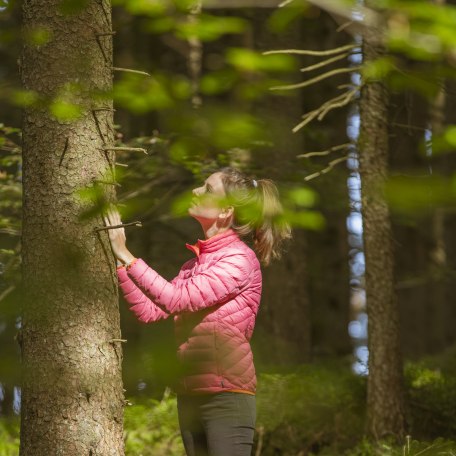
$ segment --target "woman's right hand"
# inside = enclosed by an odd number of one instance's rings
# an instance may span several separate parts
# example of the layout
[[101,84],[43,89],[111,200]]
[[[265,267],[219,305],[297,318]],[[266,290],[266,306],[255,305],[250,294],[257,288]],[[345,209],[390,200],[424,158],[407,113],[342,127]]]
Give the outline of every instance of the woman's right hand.
[[[122,227],[118,228],[112,229],[107,230],[113,252],[117,259],[124,263],[128,263],[135,258],[128,250],[126,246],[126,240],[125,229]],[[119,213],[115,207],[111,206],[107,211],[103,218],[106,226],[114,226],[122,224]]]

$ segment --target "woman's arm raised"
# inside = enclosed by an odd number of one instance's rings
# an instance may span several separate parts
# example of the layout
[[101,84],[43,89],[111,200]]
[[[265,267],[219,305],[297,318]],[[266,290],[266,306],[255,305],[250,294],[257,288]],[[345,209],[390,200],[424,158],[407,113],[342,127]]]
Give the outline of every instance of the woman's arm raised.
[[139,321],[146,323],[149,323],[168,318],[170,314],[157,307],[154,302],[145,295],[135,284],[129,277],[124,266],[120,268],[117,268],[117,274],[119,285],[125,299],[130,306],[130,310],[135,314]]
[[186,279],[182,278],[172,282],[166,280],[140,258],[128,269],[127,274],[144,294],[165,312],[172,314],[184,312],[195,312],[214,305],[221,304],[239,294],[250,281],[253,270],[253,266],[247,255],[242,252],[234,252],[222,258],[205,270]]

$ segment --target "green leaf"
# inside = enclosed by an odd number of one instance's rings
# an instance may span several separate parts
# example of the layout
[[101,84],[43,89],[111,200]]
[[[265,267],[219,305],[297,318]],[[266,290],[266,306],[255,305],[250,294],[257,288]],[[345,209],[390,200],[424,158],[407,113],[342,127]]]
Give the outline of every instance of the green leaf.
[[41,26],[42,27],[37,27],[33,29],[27,30],[24,35],[25,40],[29,45],[36,46],[42,46],[49,42],[52,38],[52,30]]
[[233,17],[221,17],[205,14],[201,14],[193,17],[194,20],[181,23],[176,25],[176,36],[182,39],[198,39],[202,41],[214,41],[226,34],[238,34],[243,32],[248,26],[248,22],[244,19]]
[[366,62],[363,66],[361,71],[362,75],[365,80],[375,80],[384,79],[389,73],[395,69],[394,58],[387,56],[389,57],[383,57],[373,61]]
[[309,207],[313,206],[316,202],[317,196],[315,192],[312,189],[303,187],[299,187],[291,190],[287,192],[286,198],[288,201],[298,206],[305,207]]
[[83,116],[83,112],[82,108],[78,105],[74,104],[62,99],[57,98],[53,100],[49,107],[50,111],[54,117],[60,120],[64,121],[68,121],[75,120]]
[[236,81],[238,77],[236,72],[230,69],[226,69],[206,74],[201,78],[200,83],[200,88],[202,93],[209,95],[213,95],[221,93],[226,92],[231,89],[233,85]]
[[112,0],[113,6],[118,5],[122,5],[128,13],[139,15],[143,14],[147,15],[154,16],[165,14],[168,2],[161,0]]
[[287,72],[296,70],[297,66],[297,61],[293,56],[284,54],[276,54],[264,55],[255,51],[243,48],[230,48],[226,54],[226,61],[241,71],[254,72]]
[[12,91],[10,98],[11,102],[16,105],[22,107],[32,106],[34,104],[39,100],[39,96],[37,92],[30,90],[17,89]]

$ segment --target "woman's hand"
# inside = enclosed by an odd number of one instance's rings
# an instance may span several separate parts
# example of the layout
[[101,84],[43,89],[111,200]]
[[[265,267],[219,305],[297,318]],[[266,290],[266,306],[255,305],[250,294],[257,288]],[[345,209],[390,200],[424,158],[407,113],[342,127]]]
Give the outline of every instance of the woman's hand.
[[[113,252],[116,258],[123,263],[128,263],[132,261],[135,257],[129,252],[126,246],[126,239],[125,230],[122,226],[122,228],[111,229],[107,230]],[[123,224],[120,218],[120,215],[113,205],[107,211],[105,216],[103,217],[105,222],[105,226],[114,226]]]

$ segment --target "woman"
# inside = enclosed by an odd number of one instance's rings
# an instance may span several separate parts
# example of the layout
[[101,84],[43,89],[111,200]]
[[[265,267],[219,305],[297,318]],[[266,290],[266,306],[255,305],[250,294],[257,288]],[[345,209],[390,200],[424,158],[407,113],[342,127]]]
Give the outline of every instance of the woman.
[[[173,316],[178,349],[178,357],[182,370],[177,391],[179,424],[187,456],[246,456],[252,453],[256,414],[255,401],[256,379],[250,342],[260,301],[262,282],[259,259],[266,266],[272,258],[280,257],[280,243],[291,235],[288,225],[280,220],[281,208],[276,187],[271,180],[253,180],[234,168],[225,168],[209,176],[202,187],[194,189],[192,203],[188,211],[201,225],[206,239],[187,246],[196,256],[184,264],[176,278],[168,282],[142,260],[133,256],[125,246],[126,239],[123,228],[108,230],[113,251],[118,260],[118,279],[125,298],[140,321],[148,323]],[[119,213],[110,210],[104,220],[107,226],[121,224]],[[253,251],[241,238],[253,241]]]

